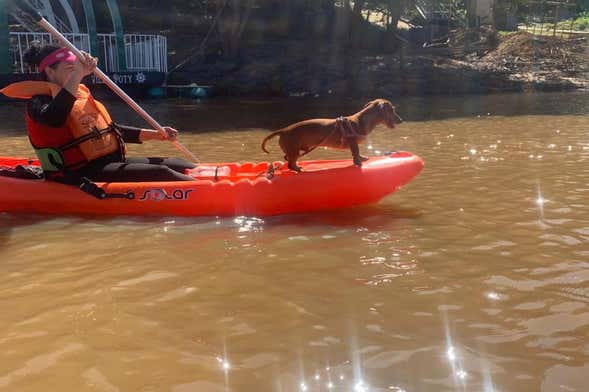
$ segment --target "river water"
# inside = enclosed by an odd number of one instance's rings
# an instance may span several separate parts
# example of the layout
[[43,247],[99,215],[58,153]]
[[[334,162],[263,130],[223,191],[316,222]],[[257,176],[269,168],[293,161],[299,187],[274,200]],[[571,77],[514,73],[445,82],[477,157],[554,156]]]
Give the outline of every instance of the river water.
[[[589,383],[589,96],[585,94],[520,94],[483,97],[415,98],[400,100],[398,112],[406,121],[393,131],[378,127],[361,151],[373,156],[387,150],[409,150],[421,156],[427,165],[422,173],[403,189],[374,206],[310,215],[223,218],[101,219],[0,215],[0,391],[471,391],[586,391]],[[258,146],[267,131],[304,118],[348,114],[363,106],[359,100],[215,100],[206,102],[182,101],[145,102],[145,106],[156,118],[181,130],[180,141],[204,161],[252,161],[281,159],[277,144],[270,143],[271,156],[263,155]],[[22,105],[3,103],[0,155],[31,156],[31,151],[22,129]],[[131,155],[178,155],[177,151],[166,142],[131,147]],[[120,103],[108,102],[114,117],[122,123],[141,125],[137,117]],[[348,157],[348,152],[315,151],[309,158]]]

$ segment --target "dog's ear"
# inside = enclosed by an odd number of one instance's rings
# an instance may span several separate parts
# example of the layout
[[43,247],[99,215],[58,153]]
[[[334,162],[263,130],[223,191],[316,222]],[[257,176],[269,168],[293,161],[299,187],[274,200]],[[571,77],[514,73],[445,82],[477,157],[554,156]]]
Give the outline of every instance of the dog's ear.
[[384,100],[379,103],[379,109],[383,110],[388,107],[389,107],[394,111],[396,111],[397,107],[391,103],[391,102],[387,100]]
[[363,109],[365,109],[370,106],[374,104],[376,100],[372,100],[370,101],[364,105]]

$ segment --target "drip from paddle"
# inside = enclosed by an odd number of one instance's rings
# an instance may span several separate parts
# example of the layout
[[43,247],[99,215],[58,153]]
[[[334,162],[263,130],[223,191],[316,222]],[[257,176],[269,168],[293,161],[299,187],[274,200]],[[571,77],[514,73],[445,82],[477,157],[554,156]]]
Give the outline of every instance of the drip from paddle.
[[[52,35],[55,39],[74,53],[79,59],[83,59],[83,56],[79,49],[77,48],[40,14],[25,1],[21,1],[16,6],[21,12],[23,17],[29,18],[36,24]],[[129,96],[114,82],[102,71],[96,67],[94,74],[137,113],[163,137],[167,139],[168,135],[164,128],[150,115]],[[194,163],[199,163],[198,158],[177,140],[171,140],[175,147]]]

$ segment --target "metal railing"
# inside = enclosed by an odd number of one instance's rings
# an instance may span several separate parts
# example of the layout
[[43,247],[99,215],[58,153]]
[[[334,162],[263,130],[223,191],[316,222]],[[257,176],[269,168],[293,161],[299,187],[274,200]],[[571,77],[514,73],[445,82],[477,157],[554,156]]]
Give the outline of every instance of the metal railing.
[[167,72],[168,68],[167,61],[167,41],[165,37],[157,35],[133,34],[124,35],[125,45],[126,63],[128,70],[138,71],[141,70]]
[[518,30],[524,30],[534,35],[547,36],[551,36],[563,38],[577,38],[588,33],[574,30],[574,22],[577,16],[576,9],[577,6],[575,0],[552,0],[550,1],[530,1],[529,8],[529,13],[524,20],[523,25],[518,26]]
[[[125,48],[125,58],[128,71],[167,72],[167,41],[165,37],[157,35],[135,34],[124,34]],[[56,43],[49,33],[17,32],[10,32],[10,49],[14,73],[29,73],[36,72],[35,68],[28,67],[23,58],[23,54],[35,41],[41,44]],[[98,49],[99,66],[105,72],[120,72],[116,34],[98,34]],[[80,50],[89,51],[89,34],[64,33],[63,35]]]

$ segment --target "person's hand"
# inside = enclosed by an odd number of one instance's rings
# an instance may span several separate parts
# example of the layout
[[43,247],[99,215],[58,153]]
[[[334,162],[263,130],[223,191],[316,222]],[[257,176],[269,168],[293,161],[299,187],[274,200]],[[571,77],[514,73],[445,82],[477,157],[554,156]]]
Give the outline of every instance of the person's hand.
[[163,135],[158,131],[151,129],[144,129],[141,133],[140,137],[142,141],[153,140],[165,140],[174,141],[177,139],[178,131],[171,127],[165,126],[163,128],[167,135]]
[[98,63],[98,59],[91,56],[88,52],[81,51],[82,55],[82,59],[78,58],[74,66],[74,70],[80,74],[80,76],[84,77],[89,75],[93,73],[96,68]]
[[173,128],[168,126],[164,126],[163,128],[166,132],[167,136],[165,139],[160,133],[160,137],[164,140],[174,141],[176,140],[178,135],[178,131],[177,130]]

